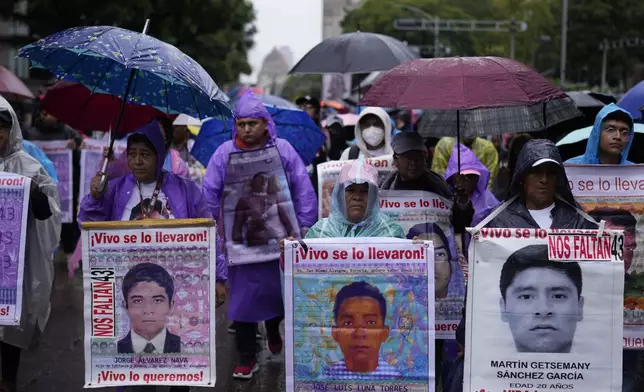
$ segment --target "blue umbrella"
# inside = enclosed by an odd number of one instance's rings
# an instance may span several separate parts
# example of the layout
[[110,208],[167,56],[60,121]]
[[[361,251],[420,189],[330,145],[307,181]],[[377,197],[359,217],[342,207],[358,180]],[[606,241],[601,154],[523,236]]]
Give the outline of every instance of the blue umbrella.
[[151,105],[168,114],[177,114],[184,113],[198,118],[232,116],[231,110],[227,104],[228,98],[217,86],[210,76],[198,63],[175,47],[148,35],[120,28],[107,26],[75,27],[58,32],[20,49],[18,56],[31,59],[33,67],[47,69],[60,79],[81,83],[94,92],[110,94],[123,99],[125,104],[140,104]]
[[[288,141],[300,155],[305,165],[309,165],[313,160],[325,141],[326,137],[305,111],[297,109],[285,109],[269,105],[265,105],[276,125],[277,136]],[[206,167],[211,157],[219,146],[232,138],[233,120],[223,121],[219,119],[211,119],[204,122],[192,148],[191,154]]]
[[629,112],[634,119],[638,119],[642,118],[642,112],[640,111],[644,106],[644,81],[642,81],[628,91],[619,101],[617,105]]

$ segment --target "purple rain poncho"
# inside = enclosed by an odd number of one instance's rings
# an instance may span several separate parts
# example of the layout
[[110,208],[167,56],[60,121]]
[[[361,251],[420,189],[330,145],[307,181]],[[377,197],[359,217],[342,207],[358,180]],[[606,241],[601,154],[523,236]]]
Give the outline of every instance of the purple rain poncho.
[[[165,195],[171,211],[176,219],[212,218],[198,186],[193,182],[172,173],[162,170],[166,154],[164,140],[158,124],[154,121],[138,130],[135,134],[141,134],[149,139],[157,152],[157,179],[163,171],[163,179],[161,190]],[[129,173],[123,176],[108,181],[106,192],[100,200],[96,200],[89,194],[85,195],[81,204],[78,217],[79,224],[85,221],[120,221],[126,206],[136,185],[136,181],[133,174]],[[227,280],[227,264],[220,239],[217,234],[216,239],[217,255],[216,280],[222,282]]]
[[[472,205],[474,209],[474,215],[472,221],[472,226],[474,226],[479,222],[489,215],[490,212],[500,203],[488,189],[489,182],[491,174],[488,168],[484,165],[481,162],[473,152],[464,145],[459,144],[460,148],[461,162],[461,172],[470,171],[475,171],[480,173],[479,180],[471,197]],[[456,144],[450,157],[445,173],[444,177],[446,181],[451,177],[459,172],[458,168]]]
[[[229,300],[229,318],[236,321],[249,322],[259,322],[284,315],[280,275],[279,260],[268,262],[240,265],[229,268],[230,295]],[[266,120],[269,139],[266,146],[275,145],[279,151],[300,228],[309,228],[315,223],[317,216],[317,200],[307,170],[297,152],[286,140],[277,138],[275,123],[261,101],[251,91],[246,91],[235,106],[234,118],[258,118]],[[219,223],[222,196],[223,192],[229,155],[234,152],[243,151],[235,144],[237,130],[233,129],[232,138],[217,149],[209,161],[204,181],[203,191],[210,211]]]

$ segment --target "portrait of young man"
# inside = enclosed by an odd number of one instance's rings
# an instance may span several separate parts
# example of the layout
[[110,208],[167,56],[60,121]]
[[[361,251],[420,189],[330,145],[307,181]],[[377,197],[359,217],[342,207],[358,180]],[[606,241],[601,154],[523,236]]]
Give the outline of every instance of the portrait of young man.
[[340,346],[344,359],[332,365],[324,371],[324,378],[336,380],[349,380],[353,379],[364,380],[392,379],[401,377],[400,372],[381,358],[380,353],[380,347],[389,338],[390,328],[385,324],[387,307],[386,300],[378,288],[361,280],[344,286],[337,294],[333,309],[335,324],[332,328],[332,337]]
[[131,328],[127,335],[118,342],[118,353],[154,354],[177,353],[181,352],[181,342],[179,336],[171,333],[167,328],[168,318],[173,305],[174,284],[171,276],[163,267],[152,263],[141,263],[136,265],[128,271],[123,280],[122,287],[125,308],[131,323]]
[[578,263],[550,261],[548,257],[548,247],[544,245],[530,245],[514,252],[503,265],[500,280],[500,308],[502,321],[508,324],[517,352],[570,353],[578,323],[583,320],[582,272]]

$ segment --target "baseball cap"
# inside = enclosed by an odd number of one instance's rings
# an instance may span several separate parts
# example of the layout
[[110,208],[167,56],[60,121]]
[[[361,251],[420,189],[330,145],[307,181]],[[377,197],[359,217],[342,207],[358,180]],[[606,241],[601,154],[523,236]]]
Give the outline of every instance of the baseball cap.
[[475,169],[463,169],[465,170],[461,170],[460,173],[462,175],[470,175],[470,174],[479,176],[480,178],[481,174],[480,171],[479,171]]
[[305,104],[309,104],[319,109],[321,106],[320,101],[316,98],[307,95],[299,98],[295,101],[296,105],[300,106]]
[[536,167],[543,164],[548,163],[553,163],[559,166],[561,166],[561,164],[557,161],[553,159],[549,158],[544,158],[536,161],[532,166],[532,167]]
[[335,124],[339,124],[342,127],[344,127],[344,123],[342,119],[338,116],[332,115],[323,120],[322,125],[325,127],[330,127]]
[[399,155],[411,151],[415,151],[426,152],[423,138],[419,134],[415,132],[406,131],[402,131],[394,136],[391,145],[393,150],[395,154]]

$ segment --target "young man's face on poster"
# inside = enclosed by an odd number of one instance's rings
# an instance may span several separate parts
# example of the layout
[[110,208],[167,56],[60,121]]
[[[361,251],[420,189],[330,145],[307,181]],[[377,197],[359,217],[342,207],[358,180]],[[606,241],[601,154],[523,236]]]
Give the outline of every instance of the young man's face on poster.
[[336,326],[332,328],[332,336],[339,345],[344,356],[347,369],[354,372],[369,372],[374,370],[378,363],[380,346],[389,338],[389,328],[384,323],[384,318],[378,301],[370,297],[352,297],[343,301],[339,307],[336,322]]
[[583,319],[583,309],[584,299],[580,294],[574,282],[564,271],[546,267],[531,267],[516,273],[511,283],[507,288],[505,299],[501,298],[500,303],[502,320],[508,323],[518,352],[538,352],[561,353],[570,352],[578,322]]
[[144,281],[134,285],[128,294],[127,303],[127,312],[131,322],[131,327],[134,332],[147,339],[151,339],[157,335],[166,327],[172,304],[168,297],[166,290],[157,283],[153,281],[148,282]]

